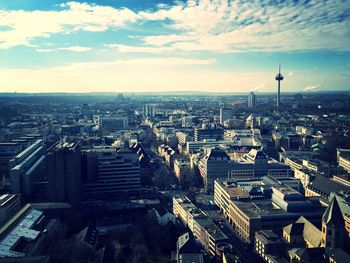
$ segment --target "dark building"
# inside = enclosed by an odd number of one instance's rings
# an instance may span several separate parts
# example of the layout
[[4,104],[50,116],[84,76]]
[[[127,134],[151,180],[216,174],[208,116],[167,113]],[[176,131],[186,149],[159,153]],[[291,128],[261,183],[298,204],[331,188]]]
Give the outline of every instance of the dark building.
[[74,205],[79,203],[81,199],[81,157],[80,144],[79,142],[71,143],[66,143],[58,142],[47,151],[47,163],[48,185],[48,197],[50,201],[57,202],[67,202]]
[[21,195],[27,199],[31,199],[34,195],[38,194],[38,186],[37,182],[41,181],[45,175],[45,145],[43,140],[39,139],[31,145],[25,149],[13,158],[9,163],[10,170],[11,188],[12,193]]
[[86,159],[83,164],[84,169],[86,173],[84,185],[84,196],[87,198],[97,197],[95,198],[105,198],[108,196],[113,196],[128,193],[137,193],[140,189],[140,169],[139,156],[135,153],[128,149],[121,149],[117,151],[114,147],[100,147],[96,147],[84,151],[83,155],[86,155]]
[[214,127],[210,127],[208,128],[195,128],[194,133],[194,141],[202,141],[205,139],[214,139],[219,140],[223,138],[224,134],[224,130],[220,128]]

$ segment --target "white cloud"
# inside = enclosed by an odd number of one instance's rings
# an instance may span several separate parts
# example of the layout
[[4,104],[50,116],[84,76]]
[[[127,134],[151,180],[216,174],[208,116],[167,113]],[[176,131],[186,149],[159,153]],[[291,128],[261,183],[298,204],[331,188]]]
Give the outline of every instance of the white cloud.
[[178,66],[203,65],[211,65],[215,63],[215,59],[212,58],[208,59],[192,59],[172,57],[168,57],[166,58],[143,58],[124,60],[119,60],[107,62],[93,62],[71,63],[64,67],[65,68],[69,67],[73,69],[100,68],[125,66],[130,67],[146,66],[155,67],[161,66],[161,67],[165,66],[170,67]]
[[148,36],[144,38],[145,44],[162,45],[169,45],[175,49],[187,51],[218,51],[225,52],[248,51],[287,51],[316,49],[349,50],[350,32],[350,22],[346,15],[350,11],[350,7],[347,2],[338,0],[323,2],[298,3],[292,4],[288,2],[273,4],[268,2],[244,1],[215,1],[204,0],[200,1],[191,1],[163,10],[153,13],[141,13],[145,19],[162,20],[166,18],[175,22],[169,28],[180,30],[181,34],[175,34]]
[[57,49],[59,50],[63,50],[77,52],[84,52],[91,51],[92,49],[91,47],[75,46],[71,46],[69,47],[62,47]]
[[63,51],[80,52],[84,52],[91,51],[92,49],[91,47],[75,46],[70,46],[70,47],[52,48],[37,48],[35,49],[37,52],[46,53],[58,51]]
[[261,84],[257,85],[254,89],[252,89],[253,92],[257,92],[259,90],[263,90],[265,87],[266,86],[264,82],[263,84]]
[[319,86],[315,85],[311,86],[308,86],[306,87],[301,91],[306,92],[311,92],[319,88]]
[[[59,33],[68,34],[81,30],[93,32],[101,32],[111,29],[120,28],[132,23],[133,27],[139,27],[144,21],[158,21],[168,28],[168,34],[156,34],[144,37],[140,47],[161,46],[170,50],[231,52],[242,51],[281,51],[330,49],[331,50],[350,51],[350,21],[347,15],[350,10],[350,6],[347,1],[335,0],[325,2],[317,1],[291,3],[287,1],[278,4],[262,1],[245,1],[197,0],[199,1],[178,2],[174,6],[158,4],[159,9],[154,11],[146,10],[137,12],[127,8],[117,8],[86,3],[70,2],[59,5],[62,10],[52,11],[25,11],[21,10],[5,11],[0,11],[0,26],[10,27],[5,31],[0,31],[0,48],[8,48],[18,45],[30,45],[31,40],[35,38],[46,38],[53,34]],[[147,52],[163,52],[163,49],[148,49]]]
[[289,72],[288,75],[289,77],[293,75],[295,73],[293,72]]
[[21,10],[7,11],[0,11],[0,26],[9,26],[12,30],[0,31],[0,48],[9,48],[18,45],[29,45],[31,40],[38,37],[45,38],[53,34],[58,33],[68,34],[72,32],[80,30],[96,32],[104,31],[110,28],[117,28],[125,26],[126,23],[136,21],[138,15],[129,9],[117,9],[107,6],[90,5],[86,3],[69,2],[60,5],[63,9],[59,11],[25,11]]
[[134,53],[157,53],[173,51],[174,50],[173,48],[165,47],[159,47],[141,46],[134,46],[115,44],[106,45],[106,46],[112,48],[116,48],[119,52]]

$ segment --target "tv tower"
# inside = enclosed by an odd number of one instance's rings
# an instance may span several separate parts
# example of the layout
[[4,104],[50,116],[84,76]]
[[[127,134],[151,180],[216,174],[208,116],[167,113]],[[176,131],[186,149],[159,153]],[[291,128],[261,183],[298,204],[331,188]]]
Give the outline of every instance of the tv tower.
[[280,96],[280,83],[284,78],[282,74],[281,73],[281,65],[279,62],[279,73],[276,75],[275,80],[279,81],[278,82],[278,86],[277,101],[277,109],[279,109],[281,105]]

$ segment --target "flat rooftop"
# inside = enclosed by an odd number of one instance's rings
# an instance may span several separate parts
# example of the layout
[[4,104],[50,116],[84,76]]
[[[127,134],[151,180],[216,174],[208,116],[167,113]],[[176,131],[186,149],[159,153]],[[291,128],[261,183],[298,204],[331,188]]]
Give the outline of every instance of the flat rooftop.
[[24,253],[15,251],[13,250],[20,240],[24,239],[27,241],[33,241],[37,239],[41,232],[33,229],[37,222],[41,220],[44,212],[31,208],[30,206],[26,206],[11,220],[0,230],[0,234],[5,233],[0,240],[0,257],[21,257],[26,256]]
[[285,211],[276,205],[270,200],[257,200],[253,202],[247,202],[233,201],[234,205],[235,205],[245,214],[250,218],[261,218],[265,216],[278,215],[282,216],[284,215],[288,215],[288,212]]

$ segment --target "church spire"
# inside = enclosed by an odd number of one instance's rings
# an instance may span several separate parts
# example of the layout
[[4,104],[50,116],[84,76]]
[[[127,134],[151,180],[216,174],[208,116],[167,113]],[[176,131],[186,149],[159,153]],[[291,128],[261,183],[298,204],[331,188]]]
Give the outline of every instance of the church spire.
[[331,224],[335,227],[344,227],[344,219],[337,200],[336,197],[334,197],[331,202],[324,214],[322,219],[323,223],[328,224],[326,225]]

